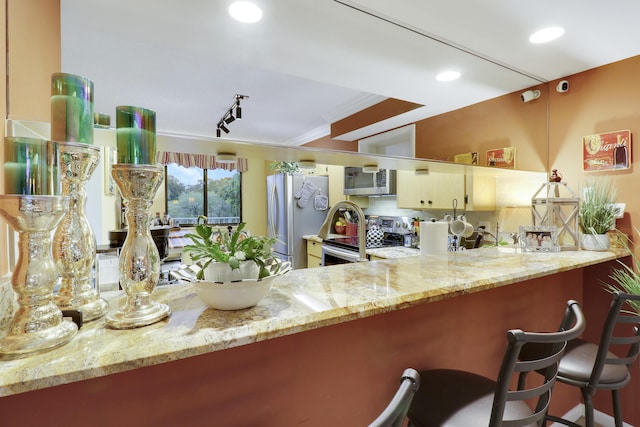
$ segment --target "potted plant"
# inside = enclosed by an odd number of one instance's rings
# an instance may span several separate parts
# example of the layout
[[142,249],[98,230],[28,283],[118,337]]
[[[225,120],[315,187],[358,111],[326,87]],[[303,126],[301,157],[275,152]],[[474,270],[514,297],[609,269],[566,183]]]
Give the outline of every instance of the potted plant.
[[617,192],[612,183],[609,177],[593,177],[588,179],[582,193],[582,198],[578,215],[579,225],[581,232],[580,241],[582,249],[593,250],[608,250],[610,245],[610,240],[607,232],[615,228],[616,207],[615,204],[617,196]]
[[[631,247],[629,242],[625,240],[625,246],[631,255],[632,262],[630,266],[618,260],[622,268],[614,269],[609,277],[616,283],[612,284],[607,285],[607,289],[611,292],[618,290],[625,293],[635,295],[640,295],[640,261],[637,256],[633,247]],[[628,303],[636,314],[640,314],[640,302],[632,300],[627,300]]]
[[185,246],[184,251],[189,253],[193,261],[197,262],[201,268],[197,275],[198,279],[219,282],[227,282],[248,279],[261,279],[277,273],[277,265],[273,268],[274,263],[279,264],[276,258],[272,258],[272,246],[276,239],[263,236],[252,236],[244,232],[245,223],[240,223],[234,231],[219,230],[215,231],[213,226],[207,224],[206,216],[199,216],[194,232],[184,235],[191,240],[192,244]]

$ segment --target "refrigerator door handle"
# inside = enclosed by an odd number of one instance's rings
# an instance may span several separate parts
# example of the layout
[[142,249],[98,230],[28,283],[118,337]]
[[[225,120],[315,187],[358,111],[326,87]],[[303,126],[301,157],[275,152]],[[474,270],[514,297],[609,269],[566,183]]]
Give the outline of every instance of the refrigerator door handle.
[[276,217],[277,212],[275,212],[277,206],[276,199],[277,185],[274,184],[271,189],[271,192],[269,196],[268,211],[268,216],[270,220],[268,224],[268,229],[269,234],[275,238],[277,242],[282,243],[286,243],[281,240],[277,234],[276,225],[277,218]]

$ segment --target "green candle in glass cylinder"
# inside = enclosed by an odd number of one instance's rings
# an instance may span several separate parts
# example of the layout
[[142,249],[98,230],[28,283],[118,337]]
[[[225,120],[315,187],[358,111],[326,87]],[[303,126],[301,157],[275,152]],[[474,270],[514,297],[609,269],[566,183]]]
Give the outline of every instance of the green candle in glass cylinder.
[[59,178],[59,166],[58,151],[54,142],[41,139],[22,137],[5,137],[4,142],[4,194],[35,195],[61,195],[61,182]]
[[155,118],[155,112],[151,110],[138,107],[128,106],[117,106],[116,112],[117,159],[118,163],[139,164],[156,164],[156,141]]
[[51,137],[52,141],[71,142],[79,142],[93,144],[93,82],[83,77],[65,73],[53,73],[51,79]]

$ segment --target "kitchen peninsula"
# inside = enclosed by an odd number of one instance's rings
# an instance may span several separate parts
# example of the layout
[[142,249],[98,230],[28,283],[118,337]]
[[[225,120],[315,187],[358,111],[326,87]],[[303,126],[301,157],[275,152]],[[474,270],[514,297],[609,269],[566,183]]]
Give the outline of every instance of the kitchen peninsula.
[[[407,365],[419,369],[439,366],[465,368],[495,378],[505,344],[505,331],[510,328],[554,330],[558,325],[568,298],[582,302],[587,315],[607,310],[608,298],[597,278],[605,278],[625,252],[619,249],[603,252],[521,253],[513,248],[484,248],[439,256],[417,256],[293,271],[276,280],[269,294],[256,307],[232,313],[208,309],[195,294],[190,284],[159,287],[154,295],[158,301],[169,303],[173,315],[161,323],[130,330],[112,330],[99,320],[85,324],[72,341],[59,349],[18,360],[0,361],[0,425],[37,425],[51,419],[66,423],[87,422],[93,425],[125,425],[316,426],[367,425],[395,391],[400,373]],[[553,405],[565,412],[580,402],[578,396],[558,386]],[[635,397],[636,382],[621,392]],[[633,422],[634,411],[625,407],[624,414]],[[118,306],[118,294],[111,297],[112,310]]]

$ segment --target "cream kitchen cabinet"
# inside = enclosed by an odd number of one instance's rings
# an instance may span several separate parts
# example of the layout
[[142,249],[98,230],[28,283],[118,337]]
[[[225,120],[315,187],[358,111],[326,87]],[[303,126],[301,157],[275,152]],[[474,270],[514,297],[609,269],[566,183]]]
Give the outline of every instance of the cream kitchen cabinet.
[[472,175],[466,175],[465,180],[465,211],[494,211],[496,208],[496,179],[494,176]]
[[459,208],[463,208],[464,204],[465,190],[465,176],[461,174],[440,173],[416,174],[415,171],[397,170],[397,208],[420,209],[452,209],[453,199],[457,199]]
[[316,267],[321,266],[322,256],[322,243],[312,240],[307,240],[307,268]]
[[417,174],[413,171],[399,170],[397,174],[397,207],[411,209],[452,209],[453,199],[457,199],[458,209],[469,211],[495,210],[495,178],[491,176],[478,176],[449,173],[439,173]]

